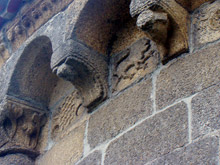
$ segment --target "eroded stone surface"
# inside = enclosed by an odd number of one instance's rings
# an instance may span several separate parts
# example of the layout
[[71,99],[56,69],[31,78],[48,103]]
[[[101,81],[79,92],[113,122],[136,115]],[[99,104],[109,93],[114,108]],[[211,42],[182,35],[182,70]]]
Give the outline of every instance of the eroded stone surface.
[[219,103],[220,95],[220,85],[219,85],[209,88],[205,91],[199,94],[195,97],[192,100],[192,134],[193,138],[197,138],[197,137],[211,132],[220,129],[220,101]]
[[189,11],[193,11],[194,10],[204,3],[210,1],[214,1],[212,0],[175,0],[179,3],[185,8]]
[[[13,21],[6,25],[6,35],[12,46],[14,51],[26,40],[42,25],[47,22],[50,18],[62,10],[72,2],[72,0],[58,0],[60,1],[54,0],[45,0],[47,1],[41,0],[37,0],[39,1],[35,1],[29,5],[24,6],[18,15],[15,17]],[[56,27],[59,28],[59,26]],[[21,17],[22,14],[22,19]]]
[[133,83],[133,82],[154,71],[159,63],[160,62],[159,53],[156,46],[153,42],[146,38],[142,38],[133,44],[128,48],[113,57],[113,77],[112,79],[113,83],[112,88],[113,92],[117,92],[125,88],[129,85]]
[[72,124],[77,122],[82,116],[87,109],[82,105],[83,100],[82,99],[77,91],[76,90],[73,92],[63,100],[63,103],[58,107],[57,111],[53,113],[52,124],[52,137],[53,139],[57,138]]
[[97,0],[92,0],[94,1],[89,1],[85,5],[81,12],[73,31],[73,36],[81,41],[82,41],[87,45],[102,54],[107,55],[107,52],[111,43],[110,43],[115,34],[120,27],[122,27],[126,20],[130,18],[129,13],[129,1],[125,0],[113,0],[109,1]]
[[29,158],[25,155],[21,154],[10,154],[3,157],[0,157],[0,164],[3,165],[33,165],[35,164],[34,161]]
[[44,155],[37,161],[37,164],[42,165],[46,165],[51,164],[55,165],[68,164],[68,165],[76,163],[79,160],[83,153],[83,144],[85,128],[85,123],[82,124],[82,125],[77,128],[67,135],[60,141],[54,144],[53,148],[52,148]]
[[44,125],[46,121],[46,116],[45,111],[23,101],[8,96],[6,100],[5,101],[3,109],[0,109],[1,111],[0,119],[1,129],[0,128],[1,134],[0,153],[3,153],[9,151],[14,152],[17,150],[21,150],[28,153],[27,154],[27,155],[36,156],[38,153],[34,151],[38,145],[38,141],[41,129]]
[[108,72],[107,58],[101,55],[92,49],[87,47],[87,46],[74,40],[70,39],[60,46],[53,54],[51,58],[51,67],[54,74],[63,79],[72,83],[77,89],[83,100],[82,105],[86,107],[90,111],[107,98],[108,88],[107,78]]
[[46,151],[48,146],[48,144],[50,140],[48,137],[49,137],[50,129],[50,122],[48,119],[46,123],[41,129],[41,132],[39,137],[38,144],[36,148],[37,152],[38,150],[40,154]]
[[205,5],[196,11],[193,15],[193,23],[192,21],[193,27],[193,33],[192,33],[194,48],[199,48],[203,46],[207,43],[209,43],[218,40],[220,37],[220,1],[217,0],[217,1],[211,4],[209,4]]
[[141,83],[129,89],[122,94],[112,100],[102,107],[90,117],[89,123],[88,134],[88,141],[91,147],[93,148],[99,144],[118,135],[118,134],[136,123],[137,121],[146,116],[149,116],[152,112],[151,90],[152,90],[151,79]]
[[167,106],[174,102],[175,100],[189,96],[216,83],[220,81],[220,54],[219,52],[220,44],[216,44],[216,45],[200,51],[194,54],[188,55],[184,57],[179,59],[163,70],[161,72],[157,79],[156,90],[156,102],[158,110]]
[[182,148],[181,149],[168,154],[158,159],[153,162],[146,164],[149,165],[165,165],[169,164],[170,165],[183,165],[188,164],[192,165],[205,164],[211,164],[216,165],[218,164],[219,154],[219,139],[216,137],[208,137],[208,138],[200,140],[191,144],[186,147]]
[[18,56],[20,58],[11,66],[11,71],[13,74],[10,80],[9,86],[7,91],[8,95],[13,96],[19,97],[19,98],[27,101],[28,102],[33,102],[34,104],[38,104],[46,109],[48,105],[52,91],[56,84],[57,78],[51,71],[50,66],[50,59],[53,52],[51,42],[49,38],[45,36],[40,36],[31,41],[19,54],[13,54]]
[[187,109],[185,103],[180,103],[160,113],[153,117],[148,119],[141,124],[125,134],[111,143],[106,152],[105,164],[110,164],[108,165],[117,164],[137,164],[139,165],[147,163],[149,161],[153,160],[158,157],[168,153],[177,148],[183,146],[187,143],[188,135],[188,128]]
[[75,89],[75,88],[72,83],[61,79],[60,78],[57,82],[57,83],[52,93],[50,99],[49,108],[52,112],[53,111],[57,108],[58,105],[62,103],[63,99],[65,99],[65,97],[71,94]]
[[136,20],[131,18],[116,32],[115,36],[116,40],[114,41],[112,46],[111,55],[117,54],[127,48],[140,39],[144,37],[150,38],[149,37],[145,32],[144,32],[136,26]]
[[188,25],[189,13],[180,5],[174,0],[132,0],[130,6],[130,13],[132,17],[137,17],[137,25],[143,29],[147,33],[148,33],[157,44],[160,50],[162,60],[167,60],[175,55],[188,51]]
[[94,152],[85,158],[79,163],[76,165],[101,165],[101,161],[102,155],[100,151],[96,151]]

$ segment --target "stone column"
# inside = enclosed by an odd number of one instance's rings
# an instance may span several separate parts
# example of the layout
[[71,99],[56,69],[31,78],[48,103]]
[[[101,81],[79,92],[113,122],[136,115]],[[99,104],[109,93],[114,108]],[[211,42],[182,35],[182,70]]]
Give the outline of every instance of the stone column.
[[40,154],[35,149],[38,143],[38,140],[41,128],[46,122],[46,115],[45,110],[36,107],[31,104],[16,98],[7,96],[1,109],[0,114],[0,164],[20,164],[24,165],[26,164],[31,165],[29,164],[34,164],[34,159]]

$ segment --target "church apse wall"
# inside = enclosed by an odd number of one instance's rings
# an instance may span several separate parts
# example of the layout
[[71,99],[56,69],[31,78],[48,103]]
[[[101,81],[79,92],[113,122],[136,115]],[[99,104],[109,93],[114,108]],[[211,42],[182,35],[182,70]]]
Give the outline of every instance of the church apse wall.
[[5,19],[4,23],[0,23],[1,32],[0,51],[0,164],[50,165],[88,165],[97,164],[101,165],[124,164],[135,165],[184,164],[211,164],[218,165],[220,161],[220,62],[220,21],[220,0],[200,0],[196,1],[174,0],[73,0],[64,1],[48,0],[44,1],[38,0],[23,3],[10,18],[5,16],[9,14],[10,2],[0,12],[0,18]]

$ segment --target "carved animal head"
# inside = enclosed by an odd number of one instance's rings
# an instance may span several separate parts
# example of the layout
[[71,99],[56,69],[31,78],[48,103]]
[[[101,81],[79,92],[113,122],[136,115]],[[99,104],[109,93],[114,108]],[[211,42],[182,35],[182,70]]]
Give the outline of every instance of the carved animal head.
[[107,61],[104,56],[101,55],[90,48],[80,43],[73,40],[67,40],[65,44],[61,45],[53,54],[51,60],[51,67],[53,71],[57,76],[67,81],[69,81],[76,87],[83,98],[83,105],[90,109],[96,106],[101,101],[105,99],[107,95],[107,86],[108,88],[107,81]]

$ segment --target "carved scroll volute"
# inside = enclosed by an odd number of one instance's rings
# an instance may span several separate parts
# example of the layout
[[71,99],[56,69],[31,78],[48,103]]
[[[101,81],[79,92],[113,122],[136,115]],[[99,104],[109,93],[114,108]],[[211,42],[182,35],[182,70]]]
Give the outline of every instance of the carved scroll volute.
[[79,43],[73,40],[69,40],[61,46],[53,53],[51,61],[51,67],[54,73],[59,77],[71,82],[78,90],[83,99],[83,106],[87,107],[90,111],[102,101],[107,98],[107,86],[108,88],[107,81],[107,61],[105,56],[98,53],[82,44]]
[[188,31],[187,27],[188,17],[188,13],[186,10],[173,0],[132,0],[130,6],[130,12],[131,16],[137,18],[137,26],[142,30],[149,34],[155,42],[156,42],[161,55],[161,58],[163,61],[173,56],[188,50]]

